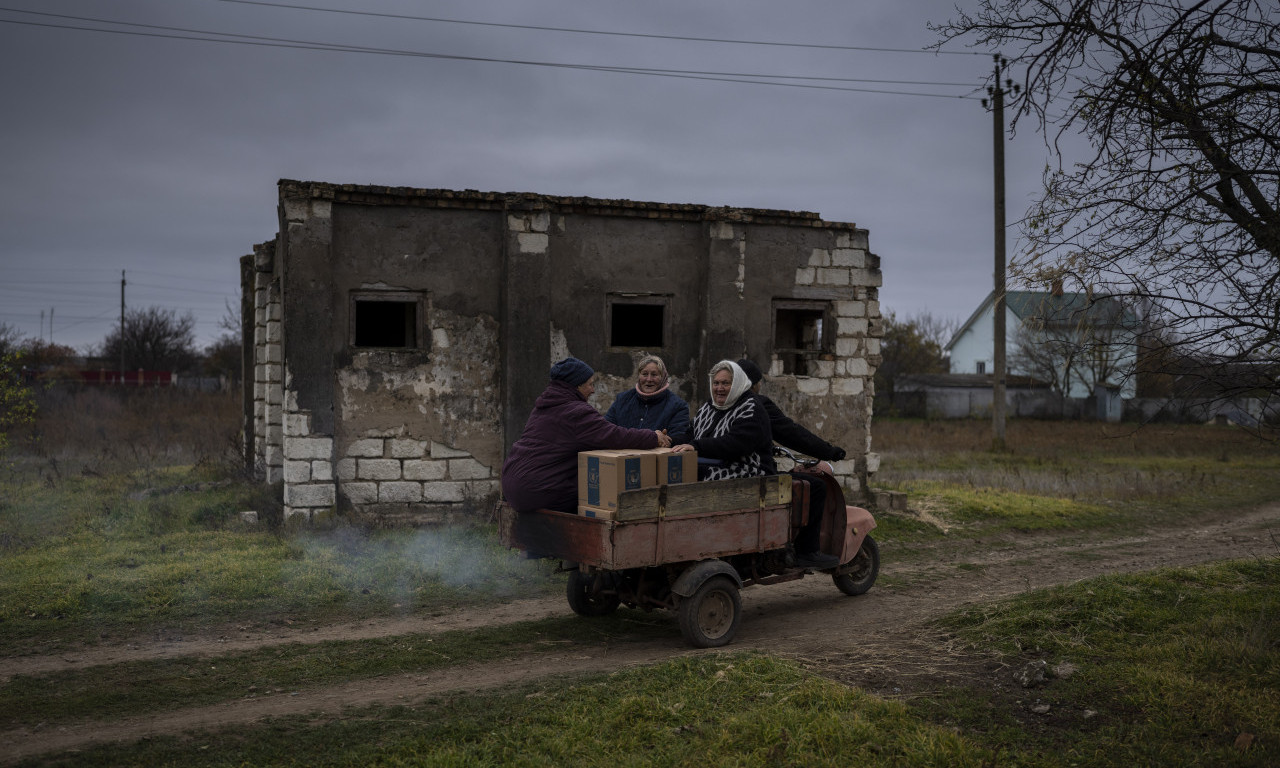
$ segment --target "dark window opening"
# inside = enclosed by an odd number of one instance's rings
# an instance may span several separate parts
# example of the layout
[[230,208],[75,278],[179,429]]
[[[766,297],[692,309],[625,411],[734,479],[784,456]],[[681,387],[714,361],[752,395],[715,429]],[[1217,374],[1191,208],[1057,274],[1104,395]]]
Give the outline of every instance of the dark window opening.
[[986,374],[986,366],[985,361],[977,361],[976,366],[976,374]]
[[417,348],[417,302],[400,301],[355,300],[354,346],[358,347]]
[[610,334],[610,346],[622,347],[662,348],[664,339],[665,304],[615,303],[611,307]]
[[816,374],[818,360],[828,351],[825,339],[826,311],[821,308],[778,307],[775,312],[775,353],[782,363],[783,373],[803,376]]

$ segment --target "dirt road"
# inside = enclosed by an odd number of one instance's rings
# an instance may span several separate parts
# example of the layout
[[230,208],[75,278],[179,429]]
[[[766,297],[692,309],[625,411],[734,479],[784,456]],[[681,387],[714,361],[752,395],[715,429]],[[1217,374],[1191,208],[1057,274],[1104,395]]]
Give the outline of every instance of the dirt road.
[[[940,545],[935,560],[909,565],[895,564],[892,546],[882,546],[881,582],[863,597],[845,598],[824,575],[780,585],[743,591],[744,618],[731,650],[757,649],[806,659],[829,676],[885,693],[920,688],[920,682],[974,674],[975,661],[945,652],[946,640],[928,627],[928,621],[967,603],[996,599],[1038,587],[1068,583],[1091,576],[1246,557],[1273,557],[1280,554],[1280,503],[1184,528],[1150,530],[1137,535],[1068,544],[1044,537],[957,549]],[[565,677],[654,663],[685,654],[713,652],[686,648],[673,618],[670,638],[625,646],[577,645],[534,664],[522,659],[361,681],[327,688],[275,694],[112,722],[93,721],[0,732],[0,761],[109,741],[129,742],[143,737],[253,722],[268,717],[307,713],[336,714],[346,707],[373,704],[407,704],[443,693],[475,691],[542,678]],[[444,616],[362,622],[358,624],[261,629],[246,626],[211,637],[187,637],[95,648],[66,654],[0,660],[0,678],[138,660],[197,655],[212,656],[287,643],[313,643],[436,632],[566,615],[570,612],[562,598],[522,601],[496,608]]]

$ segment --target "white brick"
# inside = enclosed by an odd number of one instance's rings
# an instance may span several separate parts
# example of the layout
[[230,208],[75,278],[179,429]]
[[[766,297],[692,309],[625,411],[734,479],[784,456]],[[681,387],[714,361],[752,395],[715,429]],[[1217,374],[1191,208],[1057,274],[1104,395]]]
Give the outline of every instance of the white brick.
[[828,379],[805,377],[796,377],[796,383],[797,389],[802,393],[808,395],[824,395],[828,393],[829,389]]
[[453,459],[448,461],[449,478],[455,480],[464,480],[485,479],[491,476],[489,468],[473,458],[464,459]]
[[838,395],[854,396],[862,393],[864,389],[864,380],[860,378],[842,378],[831,380],[831,394]]
[[279,321],[269,320],[266,326],[266,341],[269,343],[280,343],[282,340],[282,323]]
[[880,455],[877,453],[867,453],[866,455],[867,473],[873,473],[877,472],[880,466]]
[[280,425],[276,424],[267,424],[264,430],[266,442],[273,445],[282,445],[284,442],[284,432]]
[[529,232],[529,224],[525,217],[518,215],[509,214],[507,218],[507,230],[514,232]]
[[846,372],[849,377],[861,377],[863,378],[870,377],[871,373],[870,368],[867,362],[864,358],[859,357],[846,360]]
[[831,253],[824,249],[813,249],[807,265],[814,267],[828,267],[832,266],[832,260]]
[[454,449],[444,444],[433,441],[431,443],[431,457],[436,459],[447,458],[461,458],[470,456],[469,452]]
[[331,459],[332,445],[332,439],[328,437],[289,437],[284,440],[285,455],[287,459],[301,460],[306,459]]
[[357,478],[363,480],[399,480],[401,476],[401,461],[394,459],[358,459]]
[[832,253],[831,265],[838,267],[848,267],[860,269],[864,268],[866,264],[864,251],[852,249],[838,249]]
[[529,216],[529,228],[534,232],[547,232],[550,226],[550,213],[547,211],[539,211]]
[[811,267],[796,268],[795,284],[800,285],[810,285],[815,282],[816,272],[815,268]]
[[864,269],[857,269],[855,270],[850,270],[850,280],[852,285],[861,286],[877,287],[882,285],[883,279],[882,274],[876,271]]
[[341,487],[344,494],[349,501],[353,504],[370,504],[378,502],[378,483],[368,482],[356,482],[352,483],[343,483]]
[[280,302],[276,301],[271,301],[268,305],[268,322],[276,321],[277,322],[282,320],[282,306]]
[[407,480],[417,480],[422,481],[441,480],[446,477],[448,462],[444,460],[433,461],[429,460],[405,460],[403,468],[403,477]]
[[423,484],[423,502],[449,503],[460,502],[465,499],[465,490],[466,484],[461,482],[435,482]]
[[299,485],[286,483],[284,490],[284,504],[294,507],[332,507],[336,498],[334,485],[330,484],[321,484]]
[[868,331],[868,321],[863,318],[837,318],[837,334],[841,336],[865,336]]
[[395,458],[415,459],[420,458],[425,454],[428,445],[422,441],[406,439],[393,439],[388,441],[391,456]]
[[864,342],[866,350],[868,355],[877,355],[881,353],[881,340],[874,338],[867,338]]
[[265,361],[271,363],[283,363],[283,358],[281,345],[277,344],[271,344],[264,347],[265,351]]
[[310,520],[312,510],[309,508],[297,508],[289,506],[285,506],[283,510],[283,516],[286,521],[291,521],[297,518],[305,520]]
[[268,485],[283,481],[282,470],[279,466],[270,466],[270,465],[264,468],[264,480]]
[[859,356],[859,347],[860,339],[849,337],[840,337],[836,339],[835,350],[837,357],[847,359],[854,358]]
[[384,454],[384,441],[379,438],[368,438],[354,441],[347,449],[346,456],[368,458],[381,458]]
[[422,500],[422,495],[423,484],[416,482],[384,482],[379,484],[378,498],[379,502],[418,502]]
[[830,360],[817,360],[814,364],[814,369],[811,375],[820,378],[830,378],[835,375],[836,361]]
[[278,383],[264,385],[265,393],[265,400],[268,405],[273,405],[278,406],[282,403],[283,397],[282,389]]
[[332,463],[326,460],[316,460],[311,463],[311,480],[319,482],[328,482],[333,480]]
[[267,382],[273,384],[277,384],[283,380],[283,366],[276,363],[268,363],[263,366]]
[[519,252],[533,254],[544,253],[548,250],[549,242],[549,238],[547,234],[541,233],[517,233],[517,240]]
[[284,424],[285,434],[294,437],[302,437],[310,434],[310,414],[297,413],[285,415]]
[[311,461],[290,461],[286,460],[284,467],[284,479],[286,483],[308,483],[311,479]]
[[448,349],[450,346],[450,340],[446,329],[440,328],[432,329],[432,346],[436,349]]
[[296,392],[291,390],[283,393],[283,407],[290,412],[298,412],[299,410]]
[[817,268],[816,282],[823,285],[839,285],[841,286],[850,284],[850,273],[848,269],[842,268]]
[[[284,459],[282,448],[280,446],[268,445],[266,449],[264,459],[267,465],[278,468],[282,467]],[[276,482],[274,480],[269,482]]]
[[350,481],[356,479],[357,466],[355,458],[342,458],[337,463],[336,470],[337,478],[341,481]]

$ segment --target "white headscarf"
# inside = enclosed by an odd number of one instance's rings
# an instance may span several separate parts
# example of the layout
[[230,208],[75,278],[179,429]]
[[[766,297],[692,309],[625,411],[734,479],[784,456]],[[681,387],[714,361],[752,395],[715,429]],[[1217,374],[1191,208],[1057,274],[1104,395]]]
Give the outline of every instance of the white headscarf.
[[709,401],[717,410],[724,410],[735,405],[744,393],[750,388],[751,384],[749,377],[736,362],[727,359],[719,362],[713,366],[709,374],[709,386],[714,387],[714,378],[717,372],[728,369],[732,374],[731,389],[723,405],[717,404],[712,396]]

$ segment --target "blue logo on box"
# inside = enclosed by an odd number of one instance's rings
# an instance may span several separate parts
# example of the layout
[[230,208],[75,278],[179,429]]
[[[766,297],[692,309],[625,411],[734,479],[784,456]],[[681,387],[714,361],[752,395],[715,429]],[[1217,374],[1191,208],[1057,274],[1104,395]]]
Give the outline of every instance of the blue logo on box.
[[600,478],[599,457],[587,457],[587,499],[589,505],[599,505],[600,501]]
[[678,484],[684,482],[683,473],[684,463],[682,457],[673,455],[667,457],[668,466],[666,475],[668,484]]
[[624,460],[625,482],[625,490],[637,489],[641,487],[641,467],[639,458],[628,458]]

